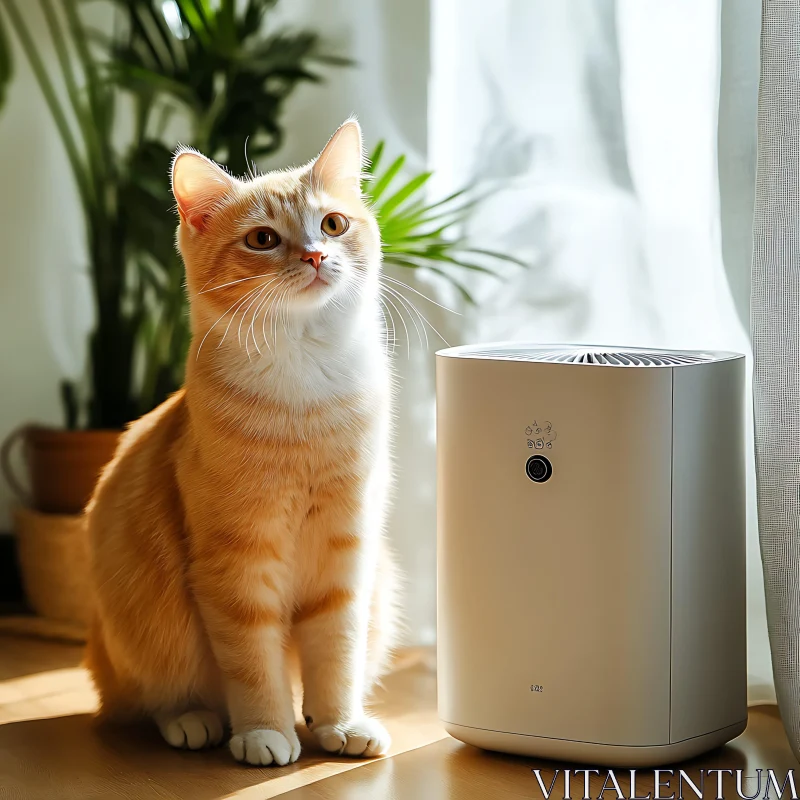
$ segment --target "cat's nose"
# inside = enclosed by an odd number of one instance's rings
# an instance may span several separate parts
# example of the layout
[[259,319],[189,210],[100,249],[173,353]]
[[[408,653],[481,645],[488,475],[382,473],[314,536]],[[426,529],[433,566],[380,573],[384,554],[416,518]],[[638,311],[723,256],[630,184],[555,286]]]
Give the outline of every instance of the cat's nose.
[[318,271],[322,262],[327,256],[320,251],[303,251],[300,257],[303,262],[311,264]]

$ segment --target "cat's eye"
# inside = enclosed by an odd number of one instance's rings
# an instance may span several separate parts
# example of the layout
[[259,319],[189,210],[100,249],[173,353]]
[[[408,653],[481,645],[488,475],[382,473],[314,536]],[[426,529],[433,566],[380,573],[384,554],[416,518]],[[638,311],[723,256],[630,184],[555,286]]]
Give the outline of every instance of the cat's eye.
[[349,227],[349,220],[342,214],[337,212],[333,212],[326,215],[322,220],[321,229],[324,234],[328,236],[335,237],[339,236],[346,232]]
[[264,251],[273,249],[279,245],[281,240],[277,233],[272,229],[268,227],[259,227],[248,232],[245,238],[245,243],[250,249]]

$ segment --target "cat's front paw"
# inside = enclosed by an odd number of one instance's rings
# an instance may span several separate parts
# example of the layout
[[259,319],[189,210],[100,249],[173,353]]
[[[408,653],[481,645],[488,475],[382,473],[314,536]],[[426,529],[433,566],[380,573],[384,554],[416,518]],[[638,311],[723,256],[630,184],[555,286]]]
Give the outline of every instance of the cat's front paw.
[[173,747],[194,750],[216,746],[221,742],[224,732],[223,724],[218,714],[205,710],[195,710],[174,716],[166,715],[157,718],[158,725],[164,739]]
[[294,729],[282,733],[276,730],[268,729],[258,729],[233,735],[230,741],[230,750],[236,760],[258,766],[278,765],[283,766],[295,762],[299,757],[301,748],[299,740]]
[[322,748],[331,753],[356,757],[373,757],[383,755],[388,751],[391,744],[391,737],[382,724],[376,720],[366,717],[354,721],[331,724],[320,724],[313,727],[312,731]]

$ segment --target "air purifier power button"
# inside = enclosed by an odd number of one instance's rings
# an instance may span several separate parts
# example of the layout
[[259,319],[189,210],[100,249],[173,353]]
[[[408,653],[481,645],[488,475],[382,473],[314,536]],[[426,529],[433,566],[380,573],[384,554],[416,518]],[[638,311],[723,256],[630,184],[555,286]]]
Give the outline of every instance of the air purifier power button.
[[543,483],[550,479],[553,471],[551,462],[545,456],[539,455],[534,455],[529,458],[526,463],[526,473],[530,480],[537,483]]

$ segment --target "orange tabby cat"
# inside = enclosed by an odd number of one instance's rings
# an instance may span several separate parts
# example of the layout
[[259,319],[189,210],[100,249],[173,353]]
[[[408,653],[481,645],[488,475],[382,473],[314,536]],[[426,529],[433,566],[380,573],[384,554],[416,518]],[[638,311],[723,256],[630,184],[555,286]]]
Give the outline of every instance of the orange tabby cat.
[[300,659],[305,720],[324,749],[358,757],[385,753],[391,741],[384,727],[365,713],[365,699],[384,666],[395,637],[395,569],[382,537],[389,472],[388,448],[390,381],[378,296],[381,253],[377,223],[361,196],[362,146],[360,128],[352,119],[339,128],[316,161],[302,168],[238,180],[198,153],[181,149],[173,162],[172,183],[180,217],[178,242],[186,267],[193,337],[184,389],[128,428],[87,509],[97,610],[87,658],[106,715],[151,715],[169,745],[196,749],[220,743],[229,724],[233,757],[254,764],[287,764],[299,758],[288,658],[295,650]]

